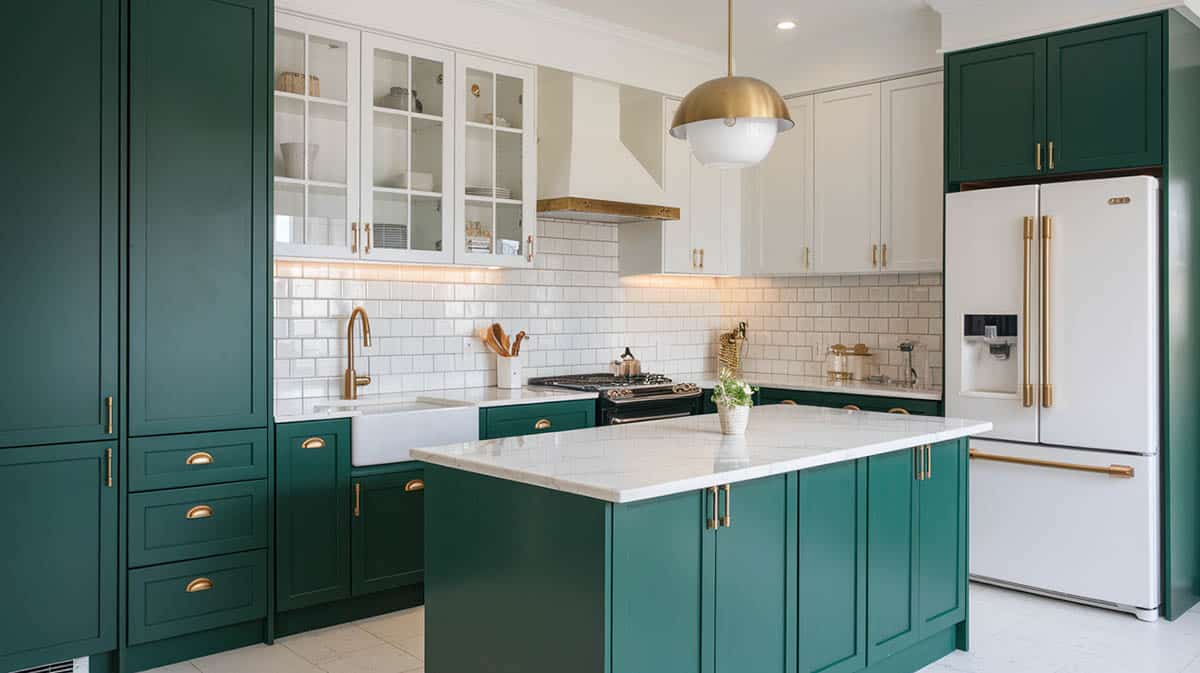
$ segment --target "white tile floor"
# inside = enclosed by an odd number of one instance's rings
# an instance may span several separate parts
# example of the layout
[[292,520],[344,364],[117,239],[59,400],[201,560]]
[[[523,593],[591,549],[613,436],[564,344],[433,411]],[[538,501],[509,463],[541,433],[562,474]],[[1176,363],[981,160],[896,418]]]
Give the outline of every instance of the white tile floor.
[[[924,669],[921,673],[1200,673],[1200,608],[1173,622],[1142,623],[1131,616],[972,583],[971,590],[972,651],[955,652]],[[417,608],[281,639],[272,647],[258,645],[157,669],[153,673],[424,673],[424,609]]]

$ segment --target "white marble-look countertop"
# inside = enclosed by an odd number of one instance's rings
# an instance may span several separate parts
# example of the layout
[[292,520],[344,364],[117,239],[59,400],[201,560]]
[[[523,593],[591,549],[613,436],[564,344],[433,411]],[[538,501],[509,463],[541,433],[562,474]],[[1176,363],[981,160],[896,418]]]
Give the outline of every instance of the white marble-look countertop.
[[[908,388],[895,384],[881,384],[862,381],[831,381],[824,377],[814,376],[778,375],[746,373],[742,378],[754,386],[789,390],[821,392],[896,398],[939,401],[943,398],[941,389]],[[717,380],[713,373],[700,375],[682,376],[676,375],[671,377],[676,381],[695,383],[703,388],[712,388]]]
[[393,404],[401,402],[466,403],[479,408],[577,400],[597,399],[599,393],[537,386],[518,388],[520,389],[503,389],[496,387],[436,390],[410,394],[364,396],[354,401],[331,399],[305,401],[299,413],[276,414],[275,423],[283,423],[353,417],[361,415],[360,406]]
[[434,464],[618,503],[626,503],[729,483],[734,483],[989,432],[992,423],[959,419],[899,415],[802,406],[774,405],[753,408],[745,436],[721,435],[717,414],[619,426],[608,426],[547,434],[515,437],[412,450],[412,458]]

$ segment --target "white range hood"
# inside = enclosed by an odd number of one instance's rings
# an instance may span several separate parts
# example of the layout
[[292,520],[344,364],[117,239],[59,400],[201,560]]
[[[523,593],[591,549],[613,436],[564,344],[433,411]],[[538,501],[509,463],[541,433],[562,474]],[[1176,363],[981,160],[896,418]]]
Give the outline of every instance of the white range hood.
[[663,143],[667,138],[662,112],[662,96],[650,92],[542,67],[539,71],[538,211],[540,216],[610,222],[679,219],[679,204],[671,202],[661,185]]

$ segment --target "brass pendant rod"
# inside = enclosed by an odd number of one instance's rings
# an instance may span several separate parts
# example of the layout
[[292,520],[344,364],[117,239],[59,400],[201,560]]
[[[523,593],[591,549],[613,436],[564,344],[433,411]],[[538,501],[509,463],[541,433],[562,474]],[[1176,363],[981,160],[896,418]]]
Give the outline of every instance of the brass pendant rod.
[[732,12],[732,0],[727,0],[727,59],[728,77],[733,77],[733,41]]

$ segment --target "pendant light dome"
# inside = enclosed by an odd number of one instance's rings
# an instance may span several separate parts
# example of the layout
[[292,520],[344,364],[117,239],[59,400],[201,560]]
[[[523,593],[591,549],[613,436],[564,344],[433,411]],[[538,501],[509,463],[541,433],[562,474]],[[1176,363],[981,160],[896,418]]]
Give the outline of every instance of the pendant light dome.
[[734,76],[732,61],[732,0],[727,0],[728,16],[728,75],[702,83],[690,92],[679,105],[672,122],[670,135],[679,139],[686,139],[694,156],[704,165],[721,168],[741,168],[760,163],[771,150],[777,134],[791,129],[794,125],[784,101],[777,91],[764,81],[755,78]]

